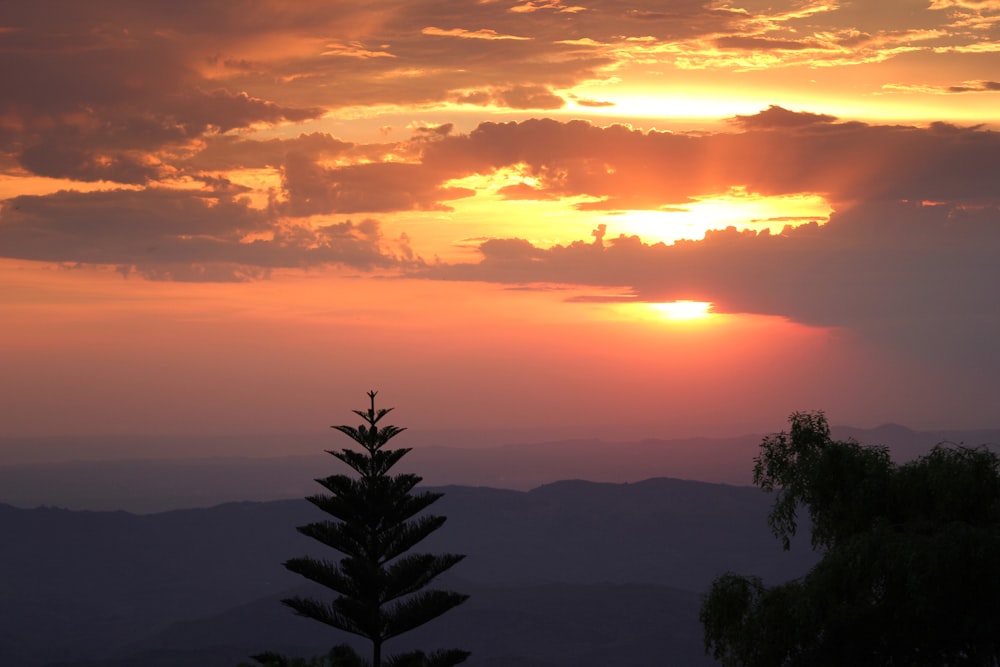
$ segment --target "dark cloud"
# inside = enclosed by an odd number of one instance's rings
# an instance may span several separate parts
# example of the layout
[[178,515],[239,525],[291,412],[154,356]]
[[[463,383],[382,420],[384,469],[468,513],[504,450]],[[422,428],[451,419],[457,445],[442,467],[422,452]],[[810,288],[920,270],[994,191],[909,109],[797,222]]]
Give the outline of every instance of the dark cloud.
[[484,91],[472,91],[474,92],[456,94],[453,99],[456,102],[462,104],[469,104],[479,106],[485,106],[490,104],[494,99],[491,93]]
[[[552,22],[549,12],[514,12],[508,3],[466,3],[413,0],[386,7],[380,2],[336,3],[304,0],[293,7],[277,2],[215,3],[210,7],[182,7],[166,0],[150,0],[139,7],[124,0],[97,0],[86,7],[68,0],[43,3],[16,3],[6,9],[0,41],[0,86],[4,91],[0,151],[23,156],[23,166],[42,175],[134,183],[157,176],[128,166],[128,162],[155,162],[164,148],[255,125],[316,118],[331,109],[362,104],[439,102],[456,99],[517,109],[559,109],[566,103],[556,91],[597,77],[617,60],[605,48],[631,36],[661,40],[681,39],[736,30],[739,14],[716,10],[705,0],[674,3],[664,16],[613,0],[593,3],[583,11],[560,11],[560,21]],[[121,166],[96,173],[93,156],[108,157]],[[54,167],[52,155],[66,155],[66,166]],[[125,150],[148,155],[120,155]]]
[[[78,2],[54,0],[46,3],[14,3],[6,10],[0,41],[0,87],[4,92],[0,126],[0,153],[17,158],[24,169],[42,176],[135,184],[162,181],[191,166],[190,155],[207,143],[205,164],[221,164],[220,148],[241,143],[218,138],[256,126],[314,119],[338,108],[380,104],[430,104],[451,101],[521,110],[553,110],[565,107],[564,91],[582,82],[604,79],[619,61],[622,45],[688,44],[685,57],[698,60],[693,44],[760,50],[797,50],[817,43],[812,34],[830,34],[832,40],[852,40],[878,33],[890,19],[904,13],[907,3],[895,3],[880,16],[854,10],[749,5],[744,9],[723,9],[708,0],[685,0],[664,6],[600,0],[583,4],[431,1],[333,3],[309,0],[299,2],[213,3],[211,7],[182,7],[166,0],[149,0],[140,7],[125,0],[96,0],[83,9]],[[741,119],[747,129],[778,123],[777,110]],[[940,12],[921,12],[908,29],[934,25]],[[996,81],[983,81],[952,89],[995,90]],[[642,202],[656,197],[632,194],[621,201]],[[606,106],[612,103],[579,99],[580,106]],[[779,119],[807,125],[806,114]],[[810,16],[835,21],[820,30]],[[875,20],[869,32],[859,29],[862,19]]]
[[516,109],[558,109],[563,107],[566,103],[564,99],[542,86],[515,86],[507,89],[497,90],[480,90],[458,94],[454,97],[454,101],[463,104],[471,104],[479,106],[491,105]]
[[286,213],[295,216],[334,213],[378,212],[412,210],[450,210],[443,202],[475,195],[474,191],[465,188],[443,187],[441,175],[418,164],[391,162],[349,165],[344,167],[325,168],[307,157],[291,153],[287,158],[284,169],[284,188],[288,198]]
[[[689,135],[541,119],[508,123],[483,123],[467,135],[447,124],[418,129],[409,141],[382,145],[353,145],[322,133],[262,141],[214,136],[178,165],[206,186],[206,193],[153,188],[145,192],[71,193],[7,201],[3,213],[4,252],[11,257],[102,263],[127,263],[108,257],[167,247],[193,264],[212,258],[239,261],[269,267],[268,251],[281,266],[321,260],[321,253],[295,260],[280,242],[249,242],[250,235],[278,235],[286,226],[307,225],[308,216],[448,209],[448,202],[477,194],[473,190],[447,185],[454,179],[516,167],[531,179],[501,189],[503,198],[540,200],[584,196],[592,199],[576,205],[582,210],[667,209],[738,186],[762,195],[820,194],[843,212],[936,201],[958,214],[1000,204],[1000,135],[989,130],[937,123],[925,128],[838,122],[834,117],[770,108],[756,115],[735,118],[736,131]],[[98,179],[117,169],[116,180],[140,183],[161,167],[124,151],[131,160],[92,154],[25,153],[40,169],[70,165],[78,178]],[[267,202],[250,207],[246,189],[222,176],[227,168],[269,168],[281,176]]]
[[253,209],[236,195],[159,189],[144,189],[85,193],[63,192],[46,196],[23,196],[6,201],[0,211],[0,252],[4,257],[73,264],[116,265],[124,274],[135,273],[149,278],[194,281],[244,280],[265,277],[271,269],[341,264],[360,269],[395,268],[411,262],[412,252],[402,243],[402,258],[388,248],[377,220],[347,221],[318,226],[275,219],[272,212]]
[[[379,145],[350,143],[323,132],[289,138],[253,139],[244,132],[250,128],[316,119],[338,108],[367,104],[460,102],[521,110],[560,110],[570,98],[585,107],[612,103],[572,98],[564,91],[581,82],[606,78],[623,43],[652,48],[669,43],[715,47],[780,51],[815,45],[820,15],[833,42],[883,39],[887,24],[913,3],[892,1],[883,11],[798,5],[775,9],[763,1],[728,10],[709,0],[648,3],[602,0],[582,4],[433,1],[333,3],[321,1],[189,4],[164,1],[95,0],[88,3],[55,0],[44,3],[13,3],[5,9],[0,44],[0,163],[10,173],[136,186],[160,184],[144,192],[67,193],[6,201],[0,219],[1,253],[12,257],[151,266],[135,258],[153,248],[175,267],[163,275],[213,275],[209,265],[262,267],[328,260],[380,266],[371,237],[355,229],[343,254],[301,251],[343,245],[314,231],[309,216],[449,209],[449,202],[476,193],[447,185],[454,179],[514,167],[530,178],[499,191],[507,199],[584,198],[580,210],[663,209],[739,187],[760,195],[819,194],[845,211],[929,200],[951,207],[996,205],[1000,175],[1000,141],[996,132],[937,123],[928,128],[843,122],[831,116],[777,108],[734,118],[729,132],[694,135],[539,119],[516,123],[483,123],[466,135],[448,124],[417,129],[410,140]],[[281,177],[252,207],[228,170],[266,169]],[[937,25],[942,12],[918,12],[900,30],[919,30]],[[952,87],[954,92],[994,91],[1000,83],[985,79]],[[184,181],[205,184],[204,193],[171,189]],[[186,274],[178,267],[185,263],[202,268]]]
[[757,129],[802,127],[817,124],[825,124],[832,123],[837,120],[835,116],[808,112],[799,112],[788,110],[776,105],[771,105],[767,109],[752,115],[735,115],[731,121],[746,129]]
[[556,21],[550,11],[512,11],[509,3],[481,3],[473,9],[460,2],[437,2],[428,1],[409,4],[408,10],[425,17],[428,24],[445,28],[461,27],[471,30],[477,25],[487,27],[502,35],[515,35],[543,42],[588,38],[602,42],[613,42],[625,36],[651,36],[659,40],[669,40],[716,33],[735,29],[746,15],[737,10],[718,9],[711,0],[675,0],[667,6],[654,2],[637,3],[620,0],[600,0],[588,2],[545,3],[559,15]]
[[622,127],[599,128],[585,123],[536,120],[521,123],[483,124],[466,136],[456,136],[428,148],[424,160],[429,166],[447,162],[461,172],[484,172],[519,164],[533,176],[533,186],[513,186],[503,192],[511,197],[588,195],[599,198],[585,207],[595,209],[654,207],[742,185],[759,194],[822,193],[839,209],[827,225],[807,224],[775,234],[723,230],[709,233],[703,240],[649,245],[634,237],[607,238],[601,229],[593,241],[542,249],[518,239],[495,239],[482,243],[480,263],[426,268],[420,275],[443,279],[492,281],[510,284],[554,283],[626,288],[639,300],[658,301],[685,299],[712,301],[720,312],[744,312],[786,317],[805,324],[846,328],[883,342],[910,346],[927,356],[944,347],[965,349],[990,368],[1000,363],[991,340],[1000,334],[1000,320],[993,307],[1000,282],[1000,220],[1000,134],[981,128],[938,123],[926,127],[871,125],[772,107],[758,114],[733,119],[740,131],[698,135],[641,132]]
[[181,124],[193,128],[194,132],[201,134],[210,129],[225,132],[234,129],[248,127],[255,123],[277,123],[283,121],[298,122],[318,117],[324,112],[320,107],[299,108],[283,106],[273,102],[252,97],[245,92],[236,93],[223,89],[205,93],[199,92],[184,96],[175,109],[171,109],[171,116],[180,120]]
[[247,282],[265,279],[270,276],[270,269],[226,262],[198,263],[174,263],[165,262],[152,264],[145,263],[131,264],[124,264],[117,267],[117,271],[127,278],[134,275],[153,281],[187,282],[196,283],[213,282],[218,283]]
[[518,239],[495,239],[482,243],[479,263],[423,268],[419,275],[436,279],[489,281],[514,284],[551,283],[627,288],[637,300],[655,302],[689,299],[714,302],[716,312],[782,316],[808,325],[845,328],[899,347],[909,347],[923,354],[958,354],[965,345],[969,356],[995,371],[1000,369],[1000,356],[993,341],[1000,335],[1000,317],[995,308],[1000,280],[1000,208],[882,202],[860,205],[834,215],[826,225],[808,224],[776,234],[728,229],[708,233],[704,239],[668,245],[643,243],[638,237],[605,238],[604,229],[596,231],[594,241],[542,249]]
[[1000,91],[1000,82],[996,81],[980,81],[959,85],[951,86],[947,88],[947,92],[954,93],[979,92],[993,92]]
[[583,107],[596,108],[604,108],[617,106],[615,102],[595,100],[580,98],[575,98],[575,103]]
[[419,137],[422,136],[427,137],[432,139],[435,138],[447,136],[454,130],[454,123],[445,123],[435,126],[431,126],[419,127],[415,129],[415,135]]
[[[213,96],[191,96],[181,105],[187,108],[174,114],[166,102],[148,113],[118,109],[106,112],[96,109],[68,112],[69,120],[59,122],[40,116],[23,125],[18,132],[10,132],[8,147],[23,168],[37,175],[86,181],[102,180],[131,184],[145,183],[173,175],[173,168],[177,166],[177,153],[189,153],[191,144],[200,138],[244,124],[284,119],[281,109],[245,97],[217,94]],[[223,107],[212,111],[214,105]]]
[[811,39],[796,40],[746,36],[728,36],[714,40],[715,45],[720,48],[727,49],[768,50],[799,50],[817,47],[821,45]]
[[258,140],[229,135],[217,135],[206,138],[203,148],[190,156],[187,161],[181,163],[187,171],[211,170],[216,171],[244,168],[282,168],[289,154],[308,156],[315,160],[325,160],[354,155],[358,148],[355,144],[338,139],[327,133],[309,133],[290,139],[278,139]]
[[745,131],[700,135],[635,130],[621,126],[597,127],[582,121],[531,120],[518,123],[483,123],[467,135],[451,136],[426,148],[423,166],[451,177],[521,165],[536,179],[535,189],[545,196],[591,196],[597,200],[584,206],[589,209],[655,208],[688,202],[693,197],[722,193],[734,186],[745,186],[749,192],[767,195],[814,193],[840,203],[875,200],[996,201],[1000,166],[1000,133],[939,123],[926,128],[838,122],[832,117],[772,107],[754,116],[737,117],[736,122]]
[[565,100],[559,96],[554,94],[544,87],[540,86],[516,86],[498,93],[498,97],[503,101],[503,105],[515,109],[558,109],[565,106]]
[[529,263],[542,258],[545,253],[534,247],[529,241],[514,239],[489,239],[480,244],[479,250],[483,258],[483,264],[490,266],[498,264],[502,265],[506,263],[515,264]]
[[[0,124],[0,150],[17,156],[24,168],[39,175],[88,181],[103,180],[132,184],[160,178],[161,149],[183,147],[199,137],[258,124],[305,120],[322,114],[318,107],[285,105],[219,86],[203,77],[187,49],[190,45],[164,25],[155,25],[156,3],[150,3],[150,16],[139,17],[118,3],[94,3],[82,16],[76,3],[50,3],[43,12],[30,3],[21,3],[4,17],[10,31],[0,37],[5,43],[0,70],[0,86],[4,91],[3,110],[4,122]],[[101,7],[121,9],[121,14],[100,14]]]
[[89,142],[85,145],[75,145],[71,142],[61,143],[50,137],[49,141],[26,147],[17,158],[20,166],[33,174],[56,178],[65,178],[86,182],[107,181],[122,184],[144,184],[166,174],[159,165],[150,162],[147,154],[141,151],[119,150],[112,151],[89,148]]

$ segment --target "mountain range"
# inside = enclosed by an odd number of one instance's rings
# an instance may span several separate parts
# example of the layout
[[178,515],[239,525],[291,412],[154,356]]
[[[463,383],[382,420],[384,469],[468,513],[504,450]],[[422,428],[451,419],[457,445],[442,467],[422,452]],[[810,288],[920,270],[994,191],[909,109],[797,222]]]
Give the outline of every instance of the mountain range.
[[[458,647],[473,651],[469,667],[589,667],[714,664],[704,653],[698,614],[701,597],[714,578],[730,570],[776,582],[803,575],[818,557],[809,547],[806,530],[786,553],[771,535],[766,520],[772,497],[748,484],[760,436],[614,442],[586,439],[459,448],[416,443],[404,466],[445,495],[431,510],[449,518],[443,527],[418,546],[420,551],[468,555],[440,584],[471,595],[468,603],[391,643],[388,649]],[[326,452],[267,457],[269,438],[250,440],[246,456],[193,457],[204,440],[183,441],[171,459],[74,460],[78,439],[0,441],[0,453],[19,453],[21,462],[0,466],[0,662],[13,667],[233,667],[264,649],[305,657],[354,638],[292,614],[279,600],[295,593],[326,596],[281,567],[285,559],[306,554],[336,559],[294,528],[324,516],[301,497],[321,490],[312,479],[343,470]],[[889,424],[874,430],[835,428],[833,437],[889,446],[896,461],[912,460],[943,440],[974,445],[1000,442],[1000,431],[920,432]],[[113,451],[128,452],[129,440],[108,443]],[[31,447],[50,447],[30,462]]]
[[[390,649],[458,647],[473,651],[469,667],[501,665],[546,667],[667,664],[688,665],[713,664],[704,656],[697,614],[701,595],[715,577],[729,570],[758,574],[774,582],[804,573],[817,558],[804,543],[784,553],[767,528],[768,495],[754,488],[661,478],[626,485],[565,480],[526,491],[448,485],[432,512],[449,517],[444,526],[419,545],[420,551],[465,553],[466,557],[440,585],[472,595],[467,603],[401,639]],[[312,656],[352,638],[295,615],[278,600],[311,586],[282,567],[284,559],[304,554],[335,557],[297,532],[294,527],[325,516],[304,500],[227,503],[216,507],[143,514],[0,506],[2,594],[0,598],[0,664],[18,667],[234,665],[263,649]]]
[[[299,498],[315,491],[314,478],[338,472],[340,464],[323,451],[345,445],[336,433],[322,436],[262,436],[159,439],[155,438],[0,438],[0,474],[0,501],[21,507],[54,506],[81,509],[151,512],[211,506],[232,501]],[[738,485],[750,485],[753,460],[763,436],[754,434],[724,438],[651,439],[613,442],[592,438],[465,447],[437,445],[431,436],[417,432],[400,436],[400,445],[414,448],[406,459],[407,470],[421,475],[427,485],[462,485],[527,490],[559,480],[574,479],[621,483],[661,476]],[[885,425],[871,430],[835,426],[833,437],[889,446],[897,462],[912,459],[943,440],[972,445],[1000,442],[1000,430],[916,432],[899,425]],[[445,442],[463,441],[452,433]],[[108,457],[95,460],[96,452]]]

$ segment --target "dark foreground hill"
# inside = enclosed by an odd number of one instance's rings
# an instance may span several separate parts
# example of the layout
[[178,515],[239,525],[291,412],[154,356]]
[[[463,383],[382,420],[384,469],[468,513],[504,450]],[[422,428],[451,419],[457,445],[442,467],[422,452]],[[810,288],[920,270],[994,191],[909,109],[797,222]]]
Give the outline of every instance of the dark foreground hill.
[[[765,520],[771,498],[756,489],[668,479],[655,479],[633,484],[603,484],[575,481],[553,483],[528,492],[449,486],[433,512],[449,516],[446,525],[420,546],[429,551],[467,553],[447,585],[473,595],[468,603],[406,637],[422,647],[459,646],[475,651],[469,666],[705,664],[697,615],[700,596],[714,577],[728,570],[757,573],[773,581],[801,574],[815,558],[803,544],[785,554],[769,533]],[[293,527],[324,516],[303,500],[237,504],[146,515],[0,507],[0,664],[29,667],[44,665],[232,665],[254,652],[273,648],[307,655],[349,638],[308,620],[297,618],[276,601],[304,582],[280,567],[283,560],[305,553],[330,556]]]
[[[697,618],[698,594],[650,584],[550,584],[515,586],[486,586],[451,578],[446,585],[472,595],[467,604],[391,643],[392,650],[459,646],[474,653],[468,666],[523,667],[531,666],[632,667],[653,664],[693,666],[716,664],[703,655]],[[152,667],[236,665],[247,658],[249,647],[277,649],[289,655],[315,655],[331,644],[332,632],[321,625],[294,616],[274,598],[265,598],[212,617],[177,624],[156,635],[101,660],[60,662],[57,667]],[[346,641],[364,652],[364,644],[346,636],[336,642]],[[296,592],[311,594],[317,592],[303,587]]]

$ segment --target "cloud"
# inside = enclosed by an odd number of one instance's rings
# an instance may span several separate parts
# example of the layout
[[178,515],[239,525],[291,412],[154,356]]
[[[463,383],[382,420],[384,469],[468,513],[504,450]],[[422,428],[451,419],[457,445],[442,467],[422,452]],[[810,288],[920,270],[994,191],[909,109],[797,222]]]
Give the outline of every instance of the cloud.
[[574,13],[588,11],[585,7],[565,4],[560,0],[529,0],[513,6],[508,10],[513,13],[529,13],[544,10],[551,10],[558,13]]
[[925,128],[836,121],[832,116],[788,111],[774,106],[758,114],[734,119],[743,131],[696,135],[634,130],[623,126],[598,127],[582,121],[529,120],[519,123],[482,123],[469,134],[450,136],[425,148],[422,165],[453,177],[519,166],[535,179],[534,188],[545,197],[592,197],[585,209],[652,208],[688,203],[692,198],[722,193],[737,185],[760,195],[821,194],[833,203],[875,200],[995,201],[998,197],[995,184],[1000,176],[1000,133],[937,123]]
[[594,108],[604,108],[616,106],[616,102],[595,100],[584,98],[574,98],[575,103],[580,106]]
[[514,86],[510,88],[497,90],[475,90],[461,93],[454,96],[454,101],[461,104],[471,104],[479,106],[487,106],[491,105],[516,109],[559,109],[567,104],[563,98],[551,92],[548,88],[540,86]]
[[317,110],[285,109],[271,103],[251,98],[245,94],[231,94],[225,90],[207,94],[197,93],[180,100],[165,102],[149,114],[126,115],[119,110],[105,113],[94,110],[86,111],[71,123],[52,125],[37,117],[13,141],[14,155],[22,168],[36,175],[89,182],[104,181],[126,184],[142,184],[174,176],[174,165],[167,163],[177,158],[161,154],[165,148],[173,153],[188,152],[193,141],[207,135],[209,139],[222,132],[259,123],[302,120],[319,115]]
[[516,264],[530,263],[545,256],[543,252],[534,247],[531,243],[521,239],[489,239],[480,244],[479,250],[483,258],[483,263],[489,265],[510,263]]
[[[420,0],[407,0],[388,8],[377,2],[333,3],[304,0],[292,8],[283,3],[217,3],[210,8],[181,9],[166,0],[148,0],[140,12],[123,0],[110,0],[85,10],[67,1],[45,8],[21,2],[5,14],[3,85],[8,117],[19,132],[0,135],[0,149],[13,150],[23,136],[36,144],[48,141],[47,127],[74,126],[95,147],[102,135],[99,126],[106,121],[118,126],[118,137],[130,136],[133,149],[144,138],[149,150],[213,132],[318,117],[331,110],[359,105],[445,102],[472,90],[494,91],[489,100],[513,108],[555,109],[563,104],[552,91],[606,77],[608,69],[623,61],[618,47],[639,36],[665,42],[733,34],[744,14],[714,8],[707,0],[673,3],[667,15],[655,15],[625,8],[614,0],[599,0],[586,8],[557,2],[531,3],[512,8],[506,3],[465,3],[459,13],[451,5]],[[140,118],[153,127],[130,129]]]
[[376,58],[396,58],[395,54],[382,50],[376,51],[367,49],[359,42],[344,43],[340,42],[331,42],[320,55],[325,56],[338,56],[363,59]]
[[184,171],[193,172],[208,170],[221,171],[245,168],[279,168],[283,166],[289,154],[305,155],[315,160],[330,160],[364,154],[365,148],[337,138],[328,133],[315,132],[301,135],[294,138],[260,140],[231,135],[218,135],[207,137],[199,150],[193,152],[179,164]]
[[791,111],[776,105],[771,105],[765,110],[749,116],[743,115],[734,116],[733,121],[744,128],[751,129],[759,129],[801,127],[810,125],[832,123],[837,119],[831,115]]
[[215,83],[200,75],[186,44],[167,27],[183,16],[183,11],[160,27],[155,24],[157,5],[151,1],[149,16],[138,16],[122,5],[120,15],[103,15],[62,2],[60,11],[43,10],[25,3],[12,8],[4,18],[17,28],[5,43],[2,79],[4,103],[0,125],[0,151],[16,156],[23,168],[38,175],[87,181],[101,180],[132,184],[163,178],[164,149],[182,150],[201,137],[263,123],[296,122],[320,116],[323,110],[313,105],[282,104]]
[[[728,22],[713,33],[703,33],[676,40],[669,45],[675,66],[684,69],[699,69],[747,71],[801,66],[821,68],[886,62],[903,56],[926,53],[975,52],[992,49],[992,40],[987,36],[995,22],[996,4],[973,5],[969,2],[942,2],[916,8],[911,0],[886,0],[877,4],[819,1],[797,3],[740,3],[741,10],[733,10]],[[664,43],[649,44],[651,50],[663,49]]]
[[887,92],[918,93],[941,95],[965,93],[985,93],[1000,92],[1000,82],[988,80],[974,80],[946,86],[925,84],[927,83],[916,84],[894,83],[883,84],[882,90]]
[[785,317],[810,326],[839,327],[879,341],[907,345],[925,355],[944,345],[966,350],[988,364],[1000,364],[992,339],[1000,335],[1000,317],[993,308],[1000,278],[1000,202],[1000,135],[992,131],[943,123],[922,127],[841,122],[832,116],[770,108],[756,115],[734,118],[735,131],[693,135],[637,131],[621,126],[602,128],[578,121],[531,120],[518,123],[484,123],[467,135],[453,135],[426,148],[425,165],[448,165],[459,173],[484,173],[516,166],[532,179],[501,190],[509,198],[594,197],[580,209],[659,208],[738,185],[760,194],[822,193],[836,209],[826,225],[803,224],[776,234],[724,230],[709,232],[704,239],[668,245],[646,243],[634,236],[610,237],[600,228],[592,241],[542,248],[522,239],[498,237],[480,243],[479,262],[418,268],[414,274],[431,279],[486,281],[520,285],[553,283],[628,289],[636,299],[656,302],[683,299],[712,301],[719,312],[742,312]]
[[[258,126],[316,119],[338,109],[362,105],[462,103],[522,110],[562,109],[574,85],[607,79],[618,69],[646,56],[666,67],[744,69],[804,64],[817,65],[884,60],[917,49],[991,49],[980,24],[958,25],[959,19],[995,20],[996,4],[950,0],[916,12],[907,0],[888,0],[873,7],[829,2],[745,4],[738,10],[705,0],[671,2],[669,8],[626,6],[616,0],[596,0],[585,7],[556,1],[521,3],[465,3],[459,12],[448,3],[408,0],[387,7],[377,2],[337,3],[303,0],[290,7],[284,2],[214,3],[212,7],[178,8],[176,2],[148,0],[140,11],[124,0],[111,0],[83,9],[78,3],[62,2],[43,8],[35,3],[15,3],[5,14],[3,62],[0,75],[5,104],[0,116],[0,152],[17,157],[25,169],[43,176],[134,184],[170,178],[176,156],[215,136]],[[952,92],[991,91],[994,81],[955,85]],[[613,103],[580,99],[579,106],[604,106]]]
[[[463,17],[475,26],[454,25],[455,14],[434,3],[404,2],[389,11],[374,3],[336,4],[303,1],[294,8],[266,1],[249,8],[227,2],[190,12],[164,0],[150,0],[139,13],[130,4],[113,0],[85,11],[73,3],[60,3],[58,12],[22,2],[5,14],[3,65],[0,76],[5,98],[0,113],[0,154],[14,159],[29,173],[46,177],[132,185],[163,182],[190,172],[200,162],[193,154],[205,149],[202,164],[236,162],[235,152],[223,159],[222,147],[241,151],[245,167],[254,162],[246,144],[227,134],[265,124],[295,123],[318,118],[330,110],[349,105],[422,103],[459,99],[469,103],[517,109],[559,109],[566,101],[553,90],[596,77],[599,69],[614,63],[599,47],[564,44],[552,39],[551,25],[514,17],[498,5],[469,4]],[[418,24],[454,26],[413,30]],[[414,206],[426,205],[418,194]],[[529,34],[518,33],[527,24]]]
[[110,150],[97,147],[88,142],[74,145],[74,141],[58,142],[56,137],[50,135],[46,141],[25,147],[16,158],[19,165],[29,172],[37,175],[55,178],[64,178],[85,182],[105,181],[122,184],[144,184],[166,175],[165,171],[149,153],[141,150],[117,149]]
[[539,248],[521,239],[491,239],[480,244],[480,262],[424,267],[416,275],[434,279],[487,281],[511,284],[550,283],[625,288],[639,301],[659,302],[688,299],[714,302],[716,312],[761,314],[784,317],[807,325],[843,328],[869,338],[929,355],[947,349],[949,354],[967,357],[998,370],[1000,356],[993,342],[1000,333],[1000,316],[993,307],[1000,282],[1000,205],[973,207],[896,202],[872,202],[836,213],[826,225],[808,224],[776,234],[731,229],[709,232],[704,239],[670,245],[645,243],[636,237],[606,238],[604,229],[596,230],[594,241]]
[[799,50],[813,48],[820,46],[816,41],[810,39],[804,40],[797,40],[747,36],[729,36],[719,38],[714,41],[715,45],[721,48],[730,49],[780,50]]
[[946,90],[950,93],[981,92],[995,92],[1000,91],[1000,82],[996,81],[977,81],[965,83],[960,85],[949,86]]
[[[739,187],[751,195],[822,195],[841,212],[935,201],[957,212],[1000,205],[1000,135],[987,129],[938,123],[923,127],[840,122],[832,116],[791,111],[774,106],[756,115],[735,117],[729,131],[690,134],[635,130],[621,125],[599,127],[583,121],[532,120],[507,123],[483,123],[469,133],[458,133],[451,124],[417,128],[409,140],[388,144],[354,145],[321,132],[285,139],[254,140],[228,136],[209,137],[172,168],[203,183],[201,191],[159,187],[86,194],[66,192],[45,197],[8,199],[0,216],[1,251],[6,257],[119,264],[137,263],[148,248],[171,249],[170,262],[244,262],[249,266],[295,266],[327,261],[352,263],[351,253],[301,252],[327,242],[312,235],[291,243],[288,230],[307,230],[319,225],[318,216],[449,210],[454,200],[476,196],[476,190],[451,184],[457,179],[512,169],[525,177],[498,190],[502,198],[525,200],[575,199],[578,210],[665,210]],[[131,162],[81,162],[49,156],[53,164],[71,164],[78,174],[92,167],[91,179],[118,168],[118,180],[140,183],[163,166],[136,159]],[[251,190],[227,173],[241,169],[264,169],[275,181],[267,197],[250,200]],[[392,253],[356,248],[357,266],[388,266]]]
[[448,37],[455,37],[467,39],[496,40],[526,40],[530,38],[511,35],[502,35],[491,29],[483,29],[472,31],[460,28],[446,29],[437,28],[432,26],[423,29],[421,34]]
[[516,109],[557,109],[565,106],[565,100],[554,94],[544,87],[538,86],[516,86],[500,92],[497,97],[502,101],[504,106]]
[[62,192],[46,196],[21,196],[6,201],[0,211],[0,252],[5,257],[61,263],[117,266],[123,274],[135,273],[151,279],[194,281],[246,280],[266,277],[273,268],[294,268],[338,264],[365,270],[399,267],[414,261],[405,241],[397,255],[383,239],[378,222],[372,219],[315,225],[276,218],[272,212],[253,209],[237,195],[148,188],[144,190],[121,190],[86,193]]
[[349,165],[342,167],[327,168],[306,157],[296,154],[289,154],[284,165],[284,189],[289,200],[283,208],[287,214],[300,217],[318,214],[423,210],[450,210],[443,202],[471,196],[476,193],[466,188],[445,187],[440,184],[440,176],[418,164],[387,162]]

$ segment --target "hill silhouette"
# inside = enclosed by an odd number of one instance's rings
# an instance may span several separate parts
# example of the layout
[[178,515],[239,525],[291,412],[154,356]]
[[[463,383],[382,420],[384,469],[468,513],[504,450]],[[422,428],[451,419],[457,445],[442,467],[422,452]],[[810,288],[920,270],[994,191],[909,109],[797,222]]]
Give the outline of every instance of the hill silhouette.
[[[728,570],[759,572],[775,582],[800,574],[815,561],[806,547],[783,553],[765,528],[770,497],[756,489],[661,478],[626,485],[565,480],[528,491],[449,486],[434,510],[450,518],[443,528],[426,541],[429,551],[461,550],[469,555],[455,570],[456,586],[473,594],[469,604],[426,626],[426,633],[461,633],[463,645],[475,651],[469,665],[573,665],[648,664],[638,656],[686,656],[684,665],[702,655],[697,600],[712,578]],[[344,638],[307,619],[296,618],[276,601],[302,583],[281,567],[281,561],[316,549],[293,528],[315,517],[316,509],[302,500],[245,503],[144,515],[0,506],[0,527],[6,539],[0,554],[0,571],[5,573],[0,609],[5,641],[0,642],[0,662],[26,666],[217,664],[225,656],[245,657],[264,648],[315,653]]]
[[[93,438],[0,439],[0,470],[0,501],[23,507],[54,505],[82,509],[159,512],[171,509],[205,507],[233,501],[299,498],[316,490],[313,478],[334,469],[330,457],[322,451],[329,446],[329,439],[298,436],[255,436],[244,438],[181,438],[175,440],[118,437],[96,444]],[[761,440],[761,435],[715,438],[652,439],[617,442],[589,438],[459,448],[428,444],[428,434],[407,433],[407,445],[415,448],[407,457],[408,469],[422,476],[425,484],[439,486],[451,484],[525,490],[556,481],[575,478],[603,482],[637,482],[654,476],[749,486],[753,460]],[[834,437],[888,445],[896,461],[912,460],[943,440],[973,445],[1000,442],[1000,430],[916,432],[899,425],[886,425],[873,429],[834,427]],[[170,458],[137,458],[155,451],[172,453]],[[224,456],[198,456],[198,452],[229,452]],[[93,460],[77,460],[83,452],[92,452]],[[314,453],[276,456],[272,452],[303,452]]]

